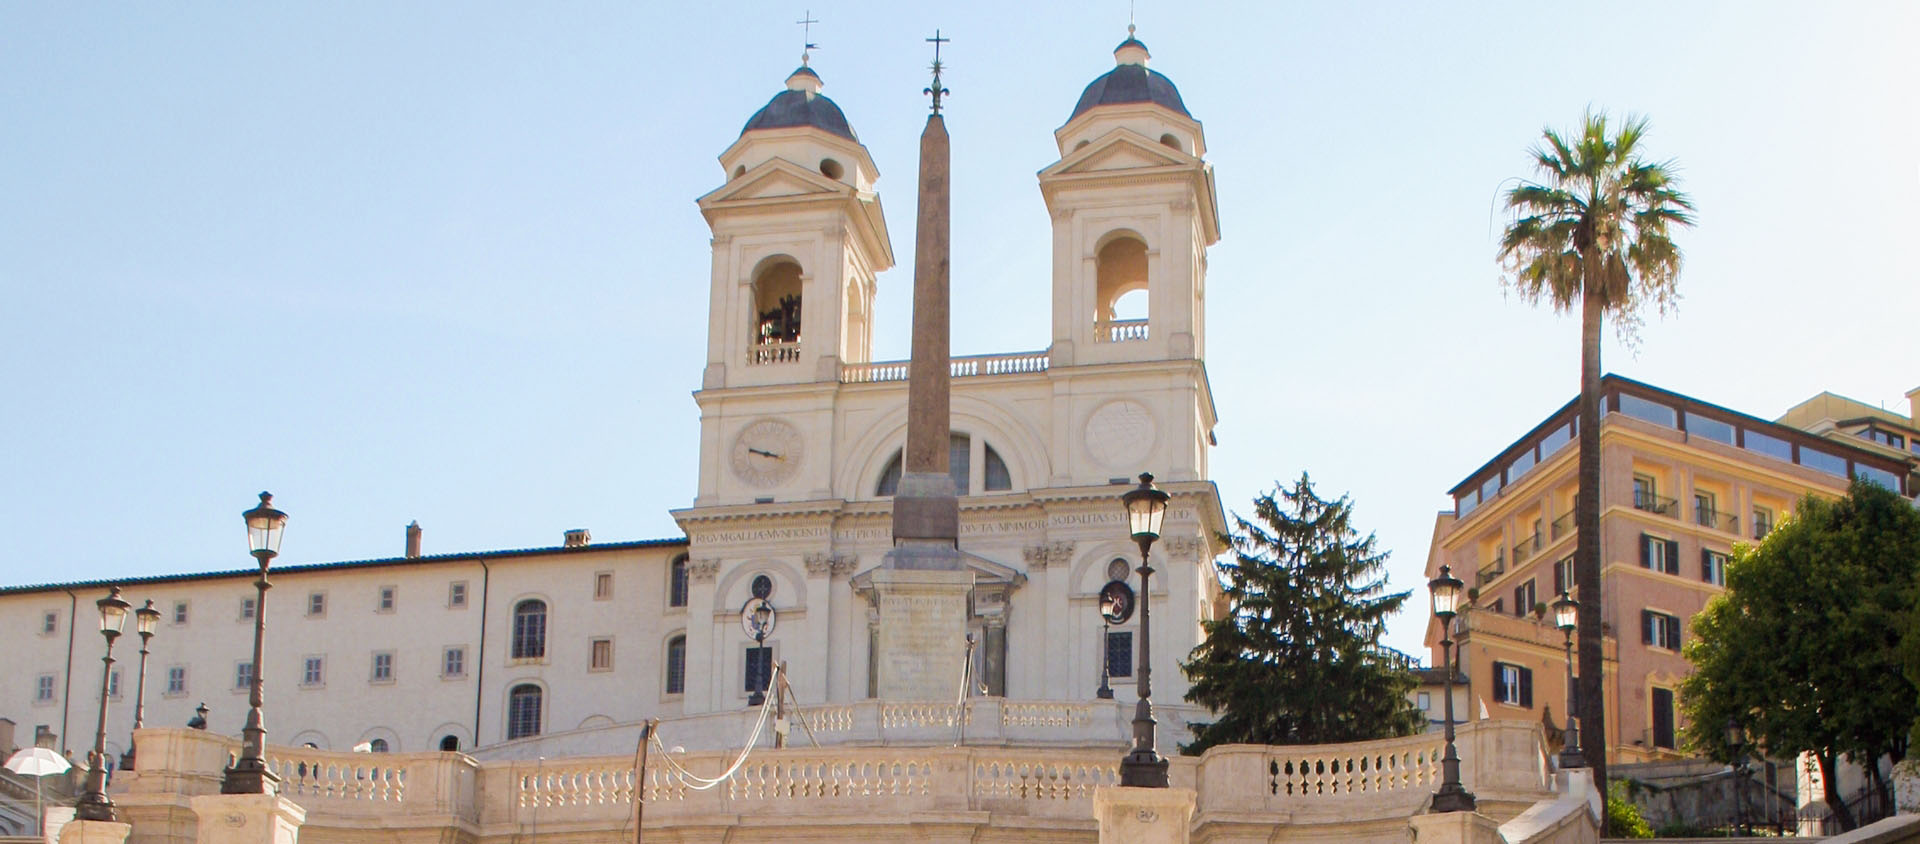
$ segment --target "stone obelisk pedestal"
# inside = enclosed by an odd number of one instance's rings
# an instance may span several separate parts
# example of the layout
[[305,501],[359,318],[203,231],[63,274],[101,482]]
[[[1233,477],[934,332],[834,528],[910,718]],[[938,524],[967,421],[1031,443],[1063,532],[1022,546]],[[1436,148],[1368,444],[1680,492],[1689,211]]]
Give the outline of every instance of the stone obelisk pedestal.
[[879,607],[876,693],[882,700],[953,700],[959,694],[966,654],[967,596],[974,580],[970,571],[898,569],[880,568],[871,573]]
[[1096,789],[1093,800],[1100,844],[1188,844],[1197,792],[1186,788],[1150,788],[1115,786],[1103,786]]
[[107,821],[69,820],[59,827],[57,840],[59,844],[123,844],[130,834],[131,825],[127,823]]
[[198,819],[196,844],[297,844],[299,827],[304,823],[306,811],[293,801],[275,794],[211,794],[191,797],[190,804]]

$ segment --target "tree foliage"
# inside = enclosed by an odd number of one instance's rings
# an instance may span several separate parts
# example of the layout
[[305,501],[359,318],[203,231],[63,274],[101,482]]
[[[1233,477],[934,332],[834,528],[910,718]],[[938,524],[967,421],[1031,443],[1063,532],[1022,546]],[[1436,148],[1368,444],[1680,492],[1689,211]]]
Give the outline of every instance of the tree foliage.
[[1726,589],[1692,620],[1693,638],[1684,651],[1695,671],[1681,686],[1688,747],[1720,761],[1733,761],[1724,730],[1730,718],[1745,727],[1749,742],[1776,758],[1811,752],[1818,761],[1826,784],[1826,799],[1845,829],[1854,825],[1837,793],[1834,767],[1840,756],[1869,761],[1889,754],[1897,763],[1907,752],[1908,728],[1920,714],[1920,694],[1903,668],[1901,637],[1913,610],[1914,586],[1920,574],[1920,511],[1897,494],[1870,482],[1854,481],[1847,496],[1833,501],[1808,497],[1756,547],[1739,546],[1726,568]]
[[1192,683],[1185,699],[1208,707],[1219,720],[1193,724],[1195,741],[1182,749],[1191,755],[1224,743],[1301,744],[1347,742],[1412,734],[1422,719],[1406,697],[1417,682],[1408,665],[1379,645],[1387,617],[1405,602],[1409,592],[1385,593],[1387,553],[1376,553],[1374,535],[1361,536],[1351,525],[1352,505],[1345,495],[1331,502],[1318,497],[1305,473],[1289,488],[1279,488],[1254,500],[1254,520],[1235,515],[1235,532],[1223,538],[1235,548],[1231,560],[1216,563],[1230,607],[1223,617],[1203,622],[1205,638],[1181,667]]

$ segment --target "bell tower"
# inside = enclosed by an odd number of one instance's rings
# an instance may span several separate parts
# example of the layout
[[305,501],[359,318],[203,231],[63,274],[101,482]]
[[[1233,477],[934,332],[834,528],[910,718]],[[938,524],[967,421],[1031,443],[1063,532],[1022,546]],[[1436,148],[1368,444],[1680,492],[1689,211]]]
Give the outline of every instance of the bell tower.
[[709,337],[702,389],[836,381],[840,362],[866,362],[870,357],[875,276],[893,265],[893,257],[875,185],[878,170],[837,104],[820,94],[823,81],[804,61],[787,79],[786,87],[748,120],[739,138],[719,157],[726,183],[697,201],[713,235]]
[[1053,222],[1053,361],[1055,366],[1133,361],[1196,359],[1204,357],[1206,249],[1220,238],[1212,167],[1206,160],[1203,126],[1189,114],[1171,79],[1147,68],[1149,53],[1129,26],[1129,37],[1114,50],[1116,68],[1095,79],[1084,91],[1068,121],[1054,133],[1061,159],[1039,172],[1040,185]]

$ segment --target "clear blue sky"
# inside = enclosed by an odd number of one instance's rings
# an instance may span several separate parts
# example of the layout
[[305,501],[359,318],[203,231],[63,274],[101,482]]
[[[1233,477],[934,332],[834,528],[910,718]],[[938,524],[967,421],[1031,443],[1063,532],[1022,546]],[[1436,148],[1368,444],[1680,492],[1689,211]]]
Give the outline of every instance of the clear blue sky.
[[[723,179],[716,158],[798,61],[803,6],[819,18],[815,66],[877,160],[898,254],[911,256],[914,167],[931,30],[950,34],[956,354],[1033,349],[1046,345],[1049,227],[1033,174],[1056,158],[1051,135],[1124,35],[1127,3],[858,4],[814,0],[793,4],[492,3],[9,3],[0,5],[0,336],[6,411],[0,415],[0,584],[244,567],[240,512],[265,488],[292,514],[284,560],[310,562],[397,555],[407,521],[423,523],[429,553],[550,545],[575,526],[608,540],[675,535],[667,510],[691,503],[709,260],[707,232],[693,201]],[[1769,418],[1822,389],[1897,408],[1920,379],[1920,271],[1907,253],[1920,229],[1920,5],[1909,3],[1614,3],[1604,7],[1530,3],[1139,3],[1140,35],[1207,129],[1225,236],[1211,254],[1209,369],[1221,419],[1212,472],[1230,508],[1305,469],[1329,492],[1348,491],[1392,558],[1394,586],[1415,589],[1444,491],[1576,392],[1578,323],[1503,296],[1494,259],[1493,198],[1545,124],[1571,126],[1587,106],[1651,116],[1650,155],[1676,160],[1702,224],[1686,234],[1682,311],[1648,323],[1637,357],[1608,339],[1608,369]],[[881,276],[876,357],[906,357],[910,266]],[[1391,643],[1417,650],[1425,594],[1394,625]]]

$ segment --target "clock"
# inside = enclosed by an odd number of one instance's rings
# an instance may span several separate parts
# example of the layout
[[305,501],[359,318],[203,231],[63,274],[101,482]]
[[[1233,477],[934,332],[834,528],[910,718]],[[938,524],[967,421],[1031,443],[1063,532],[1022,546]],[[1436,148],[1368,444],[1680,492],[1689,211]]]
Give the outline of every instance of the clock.
[[749,485],[764,488],[776,487],[790,480],[799,470],[804,454],[804,442],[799,431],[792,424],[776,419],[762,419],[748,424],[736,437],[731,448],[730,465],[735,476]]

